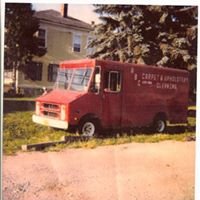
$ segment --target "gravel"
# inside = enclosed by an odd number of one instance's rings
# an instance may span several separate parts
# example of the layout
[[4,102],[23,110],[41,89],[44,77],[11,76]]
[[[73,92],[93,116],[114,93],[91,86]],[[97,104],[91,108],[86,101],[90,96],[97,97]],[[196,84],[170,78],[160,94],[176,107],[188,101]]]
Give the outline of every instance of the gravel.
[[33,152],[19,153],[15,156],[3,156],[3,200],[10,200],[81,200],[159,200],[194,200],[195,164],[195,141],[185,142],[166,141],[157,143],[135,143],[120,145],[99,147],[94,149],[65,149],[59,152]]

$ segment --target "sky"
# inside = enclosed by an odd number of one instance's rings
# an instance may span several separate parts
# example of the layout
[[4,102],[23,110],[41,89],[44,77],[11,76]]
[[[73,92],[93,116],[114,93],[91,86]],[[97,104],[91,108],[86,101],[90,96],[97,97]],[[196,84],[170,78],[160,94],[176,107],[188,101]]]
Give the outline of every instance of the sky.
[[[90,24],[93,20],[95,23],[96,24],[100,22],[98,18],[98,16],[94,11],[93,13],[94,6],[90,4],[68,4],[68,15],[77,19],[81,20]],[[37,11],[42,10],[53,9],[59,11],[61,10],[61,5],[63,4],[33,4],[33,8]]]

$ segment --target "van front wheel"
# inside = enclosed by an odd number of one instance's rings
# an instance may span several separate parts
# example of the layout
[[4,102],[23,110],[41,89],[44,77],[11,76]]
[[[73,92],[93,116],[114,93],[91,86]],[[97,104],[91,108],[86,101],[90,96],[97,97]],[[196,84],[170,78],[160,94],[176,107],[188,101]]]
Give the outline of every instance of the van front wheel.
[[97,133],[98,129],[98,123],[94,120],[85,120],[81,122],[79,126],[79,133],[84,136],[92,137],[93,136]]

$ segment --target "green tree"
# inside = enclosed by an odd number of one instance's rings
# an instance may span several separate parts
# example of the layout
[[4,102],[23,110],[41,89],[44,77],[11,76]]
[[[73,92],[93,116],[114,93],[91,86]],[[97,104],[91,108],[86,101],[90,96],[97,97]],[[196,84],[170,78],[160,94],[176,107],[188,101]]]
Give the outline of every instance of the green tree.
[[38,44],[39,40],[36,33],[37,33],[39,27],[39,23],[37,19],[33,17],[34,13],[32,9],[32,4],[26,3],[6,3],[5,8],[5,46],[4,50],[5,54],[4,65],[5,69],[13,69],[14,75],[14,82],[16,82],[16,71],[21,70],[25,72],[25,63],[32,60],[34,55],[41,56],[45,54],[46,50],[44,49],[39,49]]
[[[89,56],[93,58],[99,58],[116,60],[124,62],[162,66],[191,70],[189,71],[196,70],[197,56],[197,7],[193,6],[149,6],[141,5],[143,6],[131,5],[95,5],[95,12],[99,14],[102,21],[100,24],[96,25],[93,33],[94,38],[88,47],[94,47],[95,51]],[[194,80],[190,89],[195,90],[196,85]],[[192,79],[193,80],[195,79],[195,72]]]

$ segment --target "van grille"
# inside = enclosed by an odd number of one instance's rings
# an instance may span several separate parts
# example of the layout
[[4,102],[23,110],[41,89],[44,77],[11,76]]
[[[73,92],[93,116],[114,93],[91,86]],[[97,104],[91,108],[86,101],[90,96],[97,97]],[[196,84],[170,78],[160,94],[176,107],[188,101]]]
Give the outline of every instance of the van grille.
[[46,117],[55,118],[60,118],[61,108],[60,110],[60,105],[56,104],[45,103],[41,103],[41,109],[40,107],[41,113],[42,115]]
[[50,117],[57,118],[58,117],[58,113],[51,112],[45,111],[43,111],[43,115]]
[[44,108],[51,109],[59,109],[59,106],[54,104],[50,104],[44,103],[43,106]]

